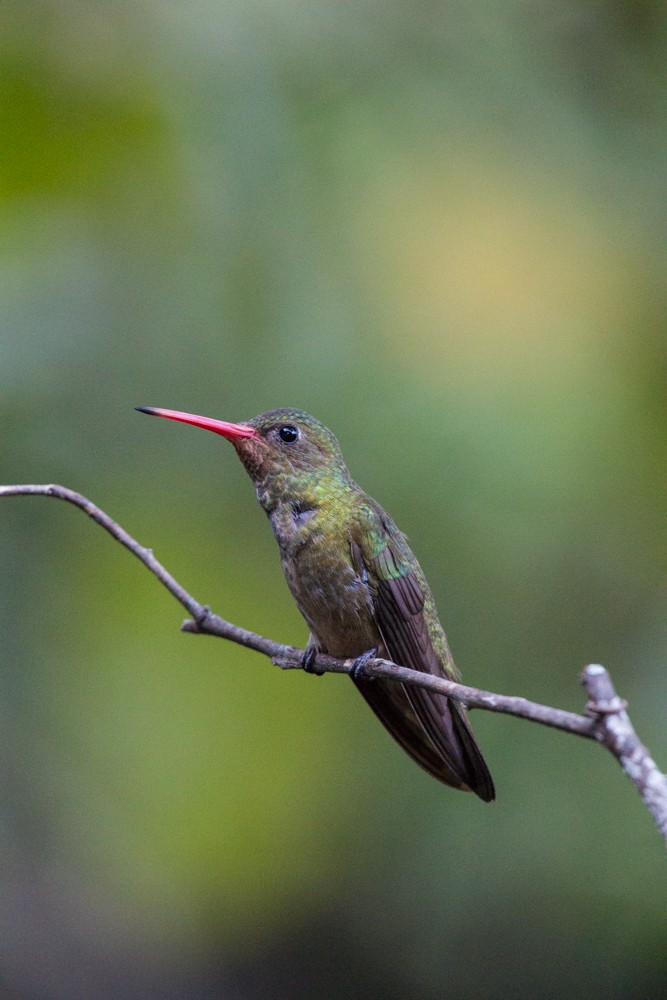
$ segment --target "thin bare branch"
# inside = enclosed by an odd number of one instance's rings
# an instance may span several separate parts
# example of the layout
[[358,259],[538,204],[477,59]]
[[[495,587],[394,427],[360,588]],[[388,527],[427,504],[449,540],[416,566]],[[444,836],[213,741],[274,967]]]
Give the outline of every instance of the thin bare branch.
[[[364,672],[370,677],[382,677],[436,691],[462,702],[470,708],[477,708],[516,716],[579,735],[595,739],[595,722],[591,718],[529,701],[523,697],[502,695],[471,687],[440,677],[406,668],[381,658],[374,658],[365,663]],[[198,620],[186,620],[181,627],[183,631],[207,634],[236,641],[266,654],[274,664],[284,669],[300,669],[304,650],[280,644],[240,629],[210,612]],[[318,654],[312,663],[318,672],[350,673],[355,663],[354,659],[339,660],[324,654]]]
[[[380,677],[437,691],[472,708],[507,714],[598,741],[610,750],[636,787],[667,843],[667,776],[662,774],[637,736],[625,710],[627,704],[617,697],[607,670],[598,665],[590,665],[583,671],[582,680],[589,696],[587,715],[580,715],[530,701],[522,697],[497,694],[410,669],[380,658],[368,661],[364,668],[368,676]],[[183,631],[217,636],[260,652],[282,669],[302,668],[304,650],[284,645],[230,623],[196,601],[175,579],[155,557],[151,549],[143,547],[105,512],[79,493],[57,484],[0,485],[0,496],[25,495],[43,495],[62,499],[82,509],[143,563],[192,616],[181,625]],[[353,659],[339,660],[319,653],[313,663],[318,672],[349,673],[354,665]]]

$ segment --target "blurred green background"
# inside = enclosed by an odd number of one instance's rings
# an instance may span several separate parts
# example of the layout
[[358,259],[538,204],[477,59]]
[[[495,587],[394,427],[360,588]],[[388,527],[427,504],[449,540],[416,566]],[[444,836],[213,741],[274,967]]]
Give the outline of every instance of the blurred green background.
[[[664,566],[662,361],[665,326],[665,8],[652,2],[479,3],[159,0],[5,0],[0,13],[0,441],[1,482],[62,482],[94,499],[158,556],[196,597],[233,621],[283,641],[302,645],[307,633],[283,582],[272,536],[234,451],[214,436],[138,416],[134,405],[160,405],[237,421],[284,404],[312,411],[336,431],[353,474],[406,530],[431,582],[457,661],[469,683],[581,711],[578,671],[590,660],[608,665],[641,736],[665,765],[665,683],[659,597]],[[3,780],[0,962],[3,1000],[290,998],[654,998],[666,981],[663,851],[651,818],[614,761],[591,743],[512,719],[475,712],[472,721],[497,782],[498,800],[492,807],[439,786],[401,754],[345,678],[282,674],[257,655],[209,638],[178,634],[183,611],[136,561],[75,509],[44,498],[0,500]]]

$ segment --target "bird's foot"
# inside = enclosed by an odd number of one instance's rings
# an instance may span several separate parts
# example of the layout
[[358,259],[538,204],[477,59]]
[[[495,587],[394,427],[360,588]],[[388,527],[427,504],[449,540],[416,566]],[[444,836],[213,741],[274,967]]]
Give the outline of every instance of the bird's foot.
[[378,651],[378,647],[372,647],[356,658],[350,670],[350,676],[354,680],[364,680],[371,681],[375,679],[373,676],[366,673],[366,664],[377,656]]
[[315,661],[318,650],[314,647],[308,647],[304,653],[301,662],[302,669],[306,672],[316,676],[321,676],[326,672],[316,666]]

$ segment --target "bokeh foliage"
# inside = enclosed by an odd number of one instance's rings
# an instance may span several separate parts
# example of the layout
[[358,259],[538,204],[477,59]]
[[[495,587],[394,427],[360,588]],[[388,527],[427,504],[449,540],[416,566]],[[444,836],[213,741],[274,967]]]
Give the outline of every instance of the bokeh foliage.
[[[470,683],[580,710],[577,672],[592,659],[608,665],[642,736],[664,763],[665,687],[659,593],[664,564],[661,374],[665,308],[665,12],[652,2],[379,3],[31,0],[7,0],[0,14],[0,214],[0,477],[3,482],[60,481],[89,495],[156,552],[185,586],[228,618],[284,641],[302,643],[306,632],[283,583],[270,531],[231,449],[215,437],[137,416],[133,405],[164,405],[236,420],[281,404],[314,412],[337,432],[353,473],[407,531],[431,581],[459,666]],[[246,651],[178,634],[179,609],[139,565],[79,514],[48,500],[2,500],[0,568],[5,776],[2,968],[8,998],[354,997],[651,997],[665,978],[660,842],[637,796],[611,760],[586,742],[479,712],[472,718],[497,782],[499,799],[491,808],[438,786],[399,753],[345,679],[283,675]]]

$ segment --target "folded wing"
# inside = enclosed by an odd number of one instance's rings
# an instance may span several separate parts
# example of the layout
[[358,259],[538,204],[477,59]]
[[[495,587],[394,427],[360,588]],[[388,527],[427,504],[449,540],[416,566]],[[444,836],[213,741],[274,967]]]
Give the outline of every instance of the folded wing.
[[[472,790],[485,801],[494,800],[495,793],[492,779],[461,706],[441,694],[421,688],[378,679],[371,681],[360,679],[357,683],[358,688],[385,726],[410,756],[436,778],[451,786]],[[383,545],[363,543],[367,535],[351,541],[352,559],[361,577],[366,578],[373,601],[376,623],[389,658],[400,665],[442,677],[448,676],[433,643],[425,613],[425,596],[414,567],[416,562],[399,531],[391,523],[382,534]]]

